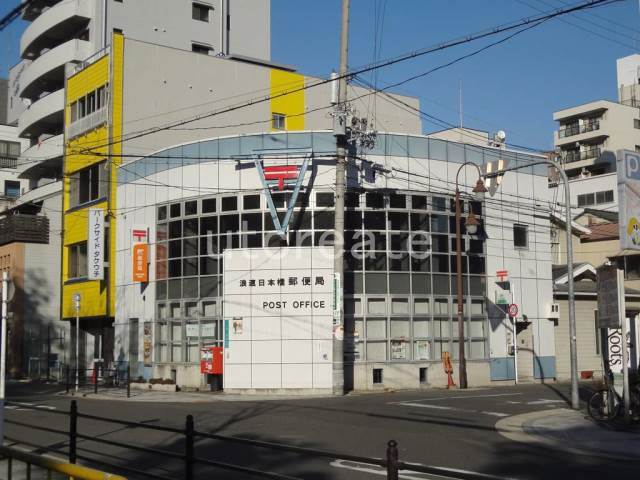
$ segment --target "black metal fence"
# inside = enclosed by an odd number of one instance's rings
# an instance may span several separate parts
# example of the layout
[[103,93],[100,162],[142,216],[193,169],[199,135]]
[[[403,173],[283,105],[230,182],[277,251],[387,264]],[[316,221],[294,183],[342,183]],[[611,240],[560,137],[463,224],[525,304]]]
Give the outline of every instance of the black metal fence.
[[131,371],[129,365],[116,367],[111,369],[105,368],[102,364],[96,363],[93,369],[74,369],[67,365],[65,368],[64,382],[67,393],[77,388],[97,394],[101,391],[107,390],[120,389],[125,392],[128,399],[131,395]]
[[[333,461],[340,460],[381,467],[386,471],[386,479],[391,480],[398,480],[401,471],[424,473],[444,478],[466,480],[504,480],[504,478],[491,475],[404,462],[399,459],[398,443],[393,440],[388,441],[382,459],[334,452],[204,432],[196,430],[193,415],[187,415],[183,429],[122,420],[80,413],[76,400],[71,400],[70,411],[51,410],[41,407],[6,401],[7,404],[69,417],[68,431],[35,425],[5,418],[6,423],[41,431],[63,435],[68,438],[68,459],[71,464],[80,460],[147,478],[162,480],[174,480],[179,477],[168,477],[132,467],[106,462],[78,454],[78,439],[94,442],[162,457],[175,459],[182,463],[182,478],[189,480],[197,479],[197,466],[203,465],[219,469],[241,473],[251,477],[279,480],[303,480],[300,478],[278,473],[255,469],[247,466],[222,462],[195,455],[195,444],[197,440],[205,439],[295,454],[304,457],[320,458]],[[183,453],[161,449],[125,443],[96,436],[84,435],[78,428],[78,419],[85,419],[128,427],[159,431],[182,436]],[[31,445],[41,450],[60,451],[37,445]]]

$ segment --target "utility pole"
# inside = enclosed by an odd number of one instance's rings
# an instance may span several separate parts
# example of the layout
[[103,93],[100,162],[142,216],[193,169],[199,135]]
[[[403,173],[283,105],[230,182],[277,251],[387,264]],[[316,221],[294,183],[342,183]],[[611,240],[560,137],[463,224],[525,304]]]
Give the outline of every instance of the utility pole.
[[[334,282],[341,290],[344,283],[344,251],[345,176],[346,169],[347,139],[346,125],[347,117],[347,91],[348,51],[349,18],[350,0],[342,0],[342,16],[340,62],[338,93],[338,99],[334,113],[334,132],[337,147],[336,156],[336,166],[334,244],[334,274],[338,277],[338,282]],[[334,313],[334,326],[333,349],[333,394],[345,394],[344,369],[344,341],[339,329],[344,328],[342,300],[342,291],[335,292],[337,299],[335,308],[338,313]]]

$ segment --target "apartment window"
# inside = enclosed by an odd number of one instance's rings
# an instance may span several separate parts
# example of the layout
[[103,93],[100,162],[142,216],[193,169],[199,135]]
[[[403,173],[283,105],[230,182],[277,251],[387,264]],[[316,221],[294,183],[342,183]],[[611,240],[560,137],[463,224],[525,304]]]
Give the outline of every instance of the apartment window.
[[640,119],[634,119],[634,128],[639,129],[640,129]]
[[613,190],[610,190],[606,191],[596,192],[596,204],[601,204],[612,203],[614,200],[614,194]]
[[272,128],[276,130],[285,130],[286,128],[286,117],[284,114],[278,113],[273,113],[272,116]]
[[193,43],[192,46],[192,51],[195,53],[203,54],[205,55],[209,55],[212,49],[208,46],[200,44]]
[[192,19],[205,22],[209,22],[209,13],[210,7],[208,6],[196,3],[192,3]]
[[70,123],[73,123],[107,106],[107,85],[103,85],[97,89],[88,93],[84,96],[73,102],[69,105],[70,109]]
[[84,278],[87,277],[87,242],[82,242],[68,247],[68,279]]
[[18,181],[5,180],[4,185],[4,195],[8,197],[12,197],[16,198],[20,196],[21,191],[20,182]]
[[17,142],[0,141],[0,168],[17,168],[16,159],[20,156],[21,144]]
[[578,207],[584,207],[592,205],[596,204],[595,203],[595,194],[593,193],[587,193],[589,194],[584,194],[578,195],[577,199],[578,201]]
[[513,242],[515,248],[524,248],[524,249],[528,248],[528,227],[525,225],[521,225],[515,224],[513,227]]
[[71,175],[70,180],[70,206],[73,207],[99,199],[106,196],[107,188],[108,176],[105,169],[106,163],[102,162],[84,169]]
[[379,368],[374,368],[373,371],[373,384],[382,384],[383,382],[383,369]]

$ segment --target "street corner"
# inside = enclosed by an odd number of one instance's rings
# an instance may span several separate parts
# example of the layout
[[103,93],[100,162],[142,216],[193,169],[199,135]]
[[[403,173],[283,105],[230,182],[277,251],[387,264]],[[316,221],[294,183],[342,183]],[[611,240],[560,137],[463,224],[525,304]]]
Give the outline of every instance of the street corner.
[[555,450],[561,450],[572,454],[592,456],[622,460],[637,460],[640,449],[640,436],[637,432],[621,431],[606,428],[586,416],[584,412],[566,408],[544,411],[540,411],[516,415],[499,420],[494,427],[504,437],[516,442],[525,443]]

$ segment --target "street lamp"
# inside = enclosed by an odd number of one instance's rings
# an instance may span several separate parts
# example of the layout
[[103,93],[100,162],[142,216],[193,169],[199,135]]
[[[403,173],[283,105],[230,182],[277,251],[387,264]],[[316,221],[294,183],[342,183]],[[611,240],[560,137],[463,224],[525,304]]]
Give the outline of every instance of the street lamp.
[[[478,179],[475,186],[472,191],[475,197],[480,201],[484,198],[484,194],[488,191],[482,179],[482,174],[480,168],[475,163],[469,162],[465,162],[459,168],[456,174],[455,207],[456,223],[456,233],[457,301],[458,335],[459,359],[459,386],[462,390],[467,388],[467,377],[465,351],[464,328],[463,288],[462,265],[461,228],[461,209],[459,183],[459,175],[462,169],[468,165],[472,165],[478,170]],[[471,209],[469,207],[469,213],[465,221],[465,226],[468,233],[472,235],[477,233],[480,223]]]

